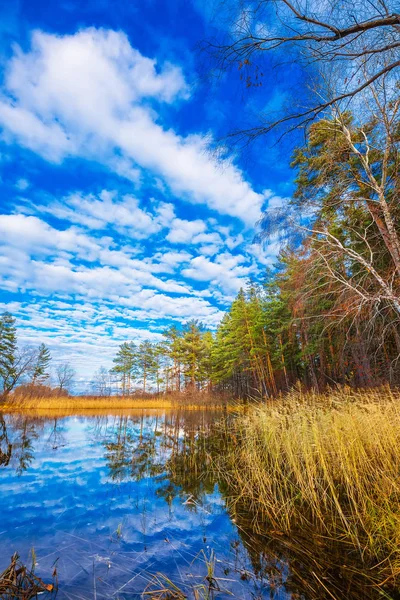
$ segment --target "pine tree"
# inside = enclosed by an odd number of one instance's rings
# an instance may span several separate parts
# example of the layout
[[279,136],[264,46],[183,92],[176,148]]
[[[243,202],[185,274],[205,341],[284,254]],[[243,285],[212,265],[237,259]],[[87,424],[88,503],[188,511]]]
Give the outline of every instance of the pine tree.
[[182,360],[185,380],[187,388],[194,389],[200,378],[199,375],[199,363],[201,359],[203,350],[202,331],[204,327],[195,320],[193,320],[185,325],[181,342]]
[[164,342],[160,342],[153,345],[153,351],[155,378],[155,382],[157,393],[160,393],[160,387],[163,383],[165,386],[167,381],[168,361],[167,350]]
[[202,346],[198,362],[197,378],[201,388],[206,387],[210,392],[212,387],[213,369],[213,364],[212,360],[214,344],[214,337],[211,331],[204,331],[202,338]]
[[138,348],[137,358],[138,374],[142,381],[143,394],[147,391],[149,384],[156,382],[158,370],[159,369],[156,351],[152,343],[148,341],[143,341]]
[[3,396],[9,393],[15,385],[17,377],[17,336],[15,324],[15,318],[8,312],[4,312],[0,318],[0,379],[2,387]]
[[170,361],[170,367],[167,371],[166,376],[167,381],[166,382],[167,391],[181,391],[182,359],[182,334],[176,326],[172,326],[163,332],[165,349],[166,354]]
[[131,342],[123,342],[120,346],[116,356],[113,360],[115,366],[114,366],[111,371],[117,374],[122,391],[123,396],[131,394],[132,382],[137,376],[138,362],[138,356],[135,345]]
[[31,382],[33,385],[44,384],[49,377],[48,369],[51,359],[51,355],[49,350],[43,342],[39,347],[37,353],[32,369],[32,373]]
[[15,318],[8,312],[4,312],[0,318],[0,380],[1,390],[0,394],[4,398],[12,391],[20,380],[25,375],[31,370],[35,355],[31,349],[27,348],[20,350],[17,346],[17,334],[15,324]]

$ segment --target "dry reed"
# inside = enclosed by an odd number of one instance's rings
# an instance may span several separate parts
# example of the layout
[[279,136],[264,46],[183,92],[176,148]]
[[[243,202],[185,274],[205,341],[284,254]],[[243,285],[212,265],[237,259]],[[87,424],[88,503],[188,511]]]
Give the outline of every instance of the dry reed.
[[92,411],[98,412],[107,411],[119,411],[141,409],[160,409],[164,410],[180,408],[187,410],[203,408],[207,407],[214,408],[221,408],[225,405],[220,399],[215,398],[213,402],[203,402],[201,396],[197,398],[191,398],[189,402],[185,397],[164,396],[166,397],[146,397],[142,398],[136,397],[111,396],[107,397],[81,396],[59,396],[49,397],[9,397],[0,406],[1,411],[9,413],[14,412],[33,412],[42,413],[56,411],[57,413],[72,414],[77,412]]
[[227,481],[236,503],[245,503],[257,517],[260,528],[293,535],[296,530],[342,542],[359,553],[361,562],[368,567],[377,583],[389,582],[393,585],[400,577],[400,394],[385,388],[367,391],[333,390],[326,396],[295,391],[277,402],[251,409],[248,414],[236,420],[233,434],[235,442],[219,461],[219,468]]
[[52,595],[57,592],[57,578],[56,569],[54,570],[53,577],[54,583],[50,584],[46,584],[42,579],[38,577],[23,564],[21,562],[17,553],[12,556],[10,564],[0,576],[0,598],[7,600],[31,600],[43,594]]

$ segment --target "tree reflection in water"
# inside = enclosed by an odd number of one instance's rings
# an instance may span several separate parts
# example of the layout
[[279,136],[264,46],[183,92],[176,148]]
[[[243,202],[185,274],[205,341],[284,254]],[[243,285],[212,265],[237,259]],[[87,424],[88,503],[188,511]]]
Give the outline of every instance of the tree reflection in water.
[[[171,507],[173,502],[178,500],[187,510],[202,514],[208,512],[210,496],[218,492],[237,531],[237,539],[232,541],[230,551],[234,559],[222,567],[226,578],[251,579],[259,597],[303,599],[371,600],[378,597],[399,598],[399,594],[394,590],[378,592],[373,585],[373,565],[363,564],[361,555],[348,550],[345,542],[328,540],[310,531],[293,531],[291,538],[282,535],[268,524],[259,522],[252,506],[247,506],[242,498],[234,497],[217,465],[219,457],[235,442],[230,435],[231,415],[207,410],[157,414],[135,414],[111,417],[98,416],[87,420],[86,431],[89,444],[101,445],[108,472],[109,481],[115,484],[131,481],[140,482],[148,479],[157,498],[162,499]],[[0,415],[0,467],[13,467],[18,475],[29,469],[34,459],[35,442],[40,438],[55,452],[68,443],[62,418],[44,419],[20,416]],[[141,527],[144,541],[147,535],[150,518],[157,519],[144,492],[137,502],[142,504]],[[249,558],[252,568],[249,572]]]
[[[117,481],[129,477],[139,480],[145,477],[158,477],[156,494],[170,504],[177,497],[181,498],[188,510],[206,509],[207,495],[212,493],[217,485],[225,501],[226,507],[237,527],[238,535],[251,560],[253,571],[252,575],[241,571],[241,577],[251,577],[268,582],[272,596],[282,588],[291,593],[291,598],[350,599],[372,599],[381,594],[373,585],[374,581],[372,565],[364,565],[360,556],[347,549],[345,542],[328,540],[311,532],[294,532],[291,539],[270,528],[268,523],[260,523],[251,508],[239,498],[235,498],[224,480],[223,474],[215,468],[216,458],[224,452],[232,441],[229,434],[229,423],[231,416],[206,412],[196,413],[169,413],[162,419],[154,418],[151,427],[143,428],[143,417],[122,417],[115,423],[112,439],[104,443],[111,477]],[[400,596],[392,589],[387,597],[396,598]]]
[[14,468],[19,476],[28,469],[34,458],[34,451],[33,446],[34,442],[39,436],[38,431],[43,430],[43,421],[40,419],[35,419],[18,415],[10,417],[6,417],[0,414],[0,466],[8,466],[10,463]]
[[10,461],[12,453],[12,445],[9,441],[7,433],[7,427],[3,415],[0,415],[0,466],[7,466]]

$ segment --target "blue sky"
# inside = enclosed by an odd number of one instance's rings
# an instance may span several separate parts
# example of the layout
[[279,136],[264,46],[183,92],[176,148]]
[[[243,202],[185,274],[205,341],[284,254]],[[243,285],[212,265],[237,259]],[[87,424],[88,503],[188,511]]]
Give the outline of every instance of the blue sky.
[[0,130],[1,186],[0,203],[0,308],[10,310],[17,317],[21,343],[31,345],[44,341],[50,348],[55,360],[71,360],[83,385],[100,365],[108,367],[119,344],[127,340],[159,339],[164,326],[195,318],[214,328],[236,294],[249,277],[259,278],[267,265],[273,264],[278,245],[272,241],[264,250],[253,242],[255,225],[263,209],[282,204],[293,188],[287,152],[262,142],[244,155],[227,151],[217,162],[209,148],[253,112],[278,108],[286,98],[289,83],[301,81],[294,67],[287,66],[280,78],[275,70],[268,73],[261,89],[247,96],[235,72],[224,75],[212,86],[199,75],[205,60],[196,45],[219,29],[212,3],[190,0],[127,2],[123,0],[55,0],[51,3],[40,0],[2,1],[0,24]]

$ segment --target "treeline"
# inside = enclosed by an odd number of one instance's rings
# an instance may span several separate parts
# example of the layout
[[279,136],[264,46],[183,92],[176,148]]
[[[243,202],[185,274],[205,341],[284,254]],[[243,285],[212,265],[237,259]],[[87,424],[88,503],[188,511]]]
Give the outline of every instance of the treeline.
[[400,353],[400,153],[399,87],[394,95],[384,88],[373,91],[364,121],[354,119],[350,114],[337,112],[333,118],[321,120],[310,127],[308,143],[295,153],[293,167],[297,169],[296,190],[286,214],[266,214],[263,221],[264,235],[268,236],[286,223],[286,231],[301,237],[301,244],[290,239],[281,255],[278,271],[266,286],[266,307],[264,312],[268,329],[277,335],[273,343],[276,369],[279,350],[288,384],[299,378],[311,387],[322,389],[328,385],[339,383],[365,387],[388,382],[397,385],[400,381],[399,365]]
[[368,387],[387,383],[400,384],[400,96],[398,83],[384,80],[368,89],[363,108],[356,118],[336,106],[331,115],[310,126],[306,145],[295,152],[292,167],[297,170],[296,188],[291,201],[284,206],[266,212],[261,223],[261,240],[280,239],[282,248],[278,264],[262,286],[250,285],[247,291],[240,292],[217,332],[214,354],[215,381],[230,384],[236,394],[272,394],[290,388],[297,382],[320,391],[331,385],[342,384],[358,387]]
[[155,343],[144,341],[139,344],[128,342],[121,344],[114,360],[114,367],[109,371],[103,367],[96,372],[92,384],[93,392],[98,395],[111,395],[115,390],[125,396],[137,392],[143,394],[149,393],[199,391],[211,390],[212,384],[212,352],[214,341],[213,334],[204,328],[202,324],[193,320],[179,328],[173,326],[163,332],[163,341]]
[[337,384],[359,387],[400,383],[400,86],[382,81],[379,88],[370,89],[363,119],[335,110],[333,115],[311,125],[306,145],[296,151],[292,165],[297,173],[295,194],[286,205],[266,212],[261,223],[261,240],[280,239],[281,249],[277,264],[263,284],[249,283],[247,289],[241,290],[213,336],[194,320],[182,328],[166,330],[162,344],[123,345],[115,362],[114,373],[120,373],[123,393],[127,393],[137,376],[142,379],[143,392],[152,384],[157,390],[180,391],[187,389],[223,391],[239,397],[270,397],[297,384],[320,391]]
[[145,341],[136,346],[133,342],[122,343],[114,360],[114,366],[109,372],[102,367],[96,374],[93,383],[93,391],[99,395],[111,395],[115,389],[125,396],[134,393],[224,392],[238,396],[271,396],[292,382],[296,366],[286,367],[290,363],[283,355],[285,342],[281,332],[277,333],[277,324],[271,321],[270,309],[273,305],[268,300],[265,287],[252,284],[245,292],[241,291],[214,334],[194,319],[181,327],[171,327],[163,332],[163,340],[156,343]]
[[201,323],[192,321],[180,328],[172,327],[165,331],[161,342],[124,343],[120,347],[110,372],[101,368],[94,380],[94,391],[100,395],[110,395],[115,389],[124,394],[154,392],[222,392],[237,397],[272,397],[297,385],[322,391],[332,385],[349,385],[355,387],[368,387],[385,383],[398,384],[400,379],[397,363],[400,353],[400,338],[399,323],[392,309],[382,313],[378,323],[368,319],[368,313],[356,315],[350,313],[337,318],[333,309],[336,299],[332,289],[320,292],[321,279],[313,280],[312,256],[283,251],[276,272],[268,277],[263,284],[249,283],[246,289],[241,290],[222,320],[216,332],[207,331]]
[[12,392],[17,395],[29,396],[48,395],[60,395],[67,394],[75,376],[75,369],[67,362],[57,363],[52,371],[50,370],[51,360],[51,352],[44,343],[34,348],[27,346],[21,348],[18,344],[16,324],[15,318],[8,312],[4,312],[0,317],[0,399],[5,400]]

